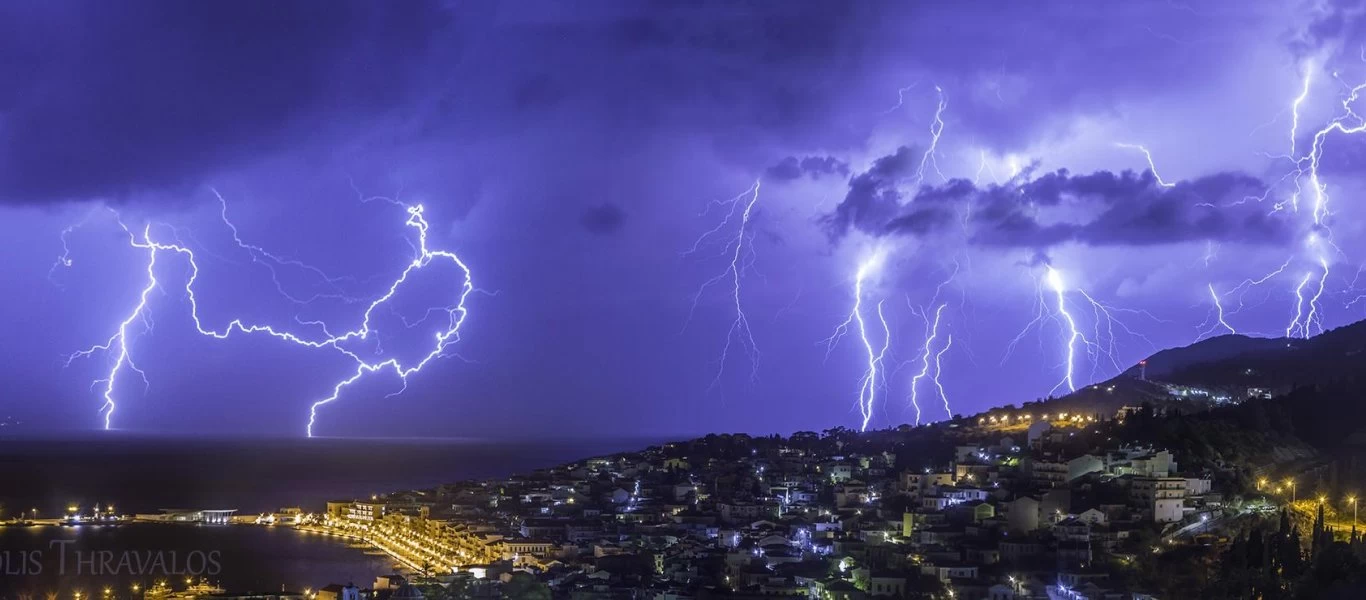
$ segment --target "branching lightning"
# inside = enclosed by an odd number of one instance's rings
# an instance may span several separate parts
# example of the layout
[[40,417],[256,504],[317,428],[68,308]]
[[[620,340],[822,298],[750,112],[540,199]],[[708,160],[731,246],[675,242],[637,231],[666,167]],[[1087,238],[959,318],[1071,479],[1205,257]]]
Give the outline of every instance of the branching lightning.
[[[1307,153],[1300,154],[1299,132],[1301,127],[1301,109],[1309,97],[1314,70],[1312,63],[1306,65],[1300,93],[1293,101],[1291,107],[1292,119],[1289,154],[1282,157],[1291,161],[1293,167],[1287,176],[1295,185],[1288,204],[1295,212],[1299,211],[1301,195],[1307,192],[1311,198],[1311,226],[1307,241],[1307,245],[1318,268],[1318,281],[1316,285],[1309,284],[1314,277],[1314,271],[1306,272],[1295,288],[1295,309],[1285,331],[1287,337],[1307,337],[1323,331],[1323,315],[1322,300],[1332,266],[1329,256],[1343,254],[1334,241],[1330,221],[1330,199],[1326,183],[1321,179],[1320,166],[1327,138],[1331,134],[1355,135],[1366,131],[1366,120],[1355,112],[1354,106],[1366,88],[1366,83],[1351,86],[1343,84],[1347,91],[1341,102],[1342,111],[1312,135]],[[1275,210],[1283,209],[1285,204],[1276,205]]]
[[727,268],[721,273],[704,282],[693,296],[685,328],[692,317],[703,294],[712,286],[727,281],[734,309],[734,316],[727,331],[718,362],[718,367],[709,389],[719,387],[733,342],[738,343],[749,359],[751,367],[750,374],[751,381],[757,381],[760,354],[742,304],[742,282],[745,272],[752,266],[754,259],[753,241],[754,233],[751,223],[755,207],[758,202],[761,182],[756,180],[752,187],[739,195],[723,201],[712,201],[703,215],[714,206],[728,206],[727,214],[721,222],[697,238],[691,248],[683,253],[685,257],[694,254],[720,234],[735,220],[734,234],[726,239],[723,253],[729,260]]
[[[459,340],[459,332],[467,314],[465,302],[473,287],[470,268],[456,255],[446,251],[429,249],[427,237],[429,228],[422,205],[409,206],[390,200],[406,209],[408,217],[404,224],[417,230],[416,254],[385,292],[367,306],[359,327],[336,335],[329,333],[326,325],[316,321],[298,321],[303,324],[319,325],[324,337],[315,338],[235,319],[216,329],[206,326],[201,317],[194,284],[201,273],[194,252],[182,244],[161,241],[154,238],[151,224],[137,234],[120,221],[120,225],[128,235],[130,247],[148,251],[147,283],[129,315],[121,322],[114,335],[105,342],[71,355],[67,361],[101,352],[112,352],[114,361],[109,374],[96,382],[104,384],[102,411],[105,429],[109,429],[117,405],[115,393],[120,376],[126,369],[143,374],[134,362],[130,346],[130,328],[141,319],[145,324],[149,314],[148,295],[160,286],[156,273],[158,256],[165,253],[184,257],[190,269],[183,288],[189,303],[191,318],[198,334],[223,340],[236,333],[265,335],[307,348],[330,348],[355,362],[355,373],[333,385],[330,395],[311,404],[305,433],[311,438],[320,407],[337,400],[346,388],[368,373],[390,369],[404,384],[397,394],[406,389],[408,377],[420,371],[434,359],[444,356],[449,345]],[[408,363],[395,357],[377,361],[365,359],[354,345],[367,340],[378,342],[378,329],[372,322],[375,311],[381,307],[392,310],[389,303],[412,274],[437,262],[454,264],[462,273],[461,289],[454,303],[431,309],[418,322],[425,321],[434,313],[444,314],[447,319],[444,329],[435,333],[431,351]],[[278,258],[259,248],[243,242],[223,211],[222,215],[238,245],[251,252],[254,258],[266,257],[281,264],[294,264],[306,269],[312,269],[302,263]]]
[[858,335],[866,353],[867,362],[859,386],[858,404],[861,415],[861,431],[866,431],[873,415],[878,390],[885,387],[885,375],[882,368],[890,344],[891,332],[883,312],[883,302],[879,301],[876,306],[876,314],[882,329],[883,342],[878,349],[872,339],[868,319],[864,314],[865,283],[869,277],[880,271],[884,257],[883,251],[876,251],[860,264],[855,274],[853,308],[847,317],[824,342],[827,347],[827,354],[849,331],[852,326],[856,326]]
[[[943,312],[947,305],[942,303],[935,308],[932,320],[927,313],[923,315],[925,319],[925,340],[920,354],[921,370],[912,377],[910,384],[910,401],[916,413],[916,424],[920,425],[922,410],[918,400],[918,391],[921,380],[929,376],[931,368],[931,357],[933,346],[938,336]],[[937,389],[942,396],[943,389],[940,380],[940,357],[947,348],[947,344],[934,359],[934,374],[932,379]],[[946,395],[943,399],[946,411],[952,416],[952,412],[949,408]]]
[[[1145,311],[1115,307],[1099,301],[1082,289],[1068,286],[1060,272],[1050,265],[1045,265],[1045,271],[1037,286],[1036,315],[1008,345],[1003,363],[1007,360],[1020,340],[1036,327],[1042,328],[1045,322],[1050,320],[1058,323],[1062,333],[1064,350],[1062,364],[1064,375],[1050,391],[1050,395],[1065,387],[1069,391],[1076,391],[1080,355],[1084,352],[1092,361],[1091,377],[1096,378],[1103,361],[1116,371],[1124,369],[1118,355],[1117,343],[1120,333],[1138,339],[1152,346],[1152,342],[1115,316],[1118,312],[1136,315],[1159,323],[1166,322]],[[1068,295],[1074,293],[1090,307],[1092,315],[1091,334],[1084,333],[1080,320],[1081,315],[1069,304]]]
[[899,109],[904,105],[906,93],[914,89],[918,85],[918,81],[906,86],[902,87],[897,90],[897,94],[898,100],[896,104],[882,112],[881,115],[887,115]]
[[1202,324],[1201,329],[1201,333],[1197,336],[1196,341],[1212,336],[1214,332],[1221,328],[1226,330],[1230,334],[1238,334],[1237,330],[1228,323],[1220,295],[1216,291],[1212,283],[1207,285],[1208,291],[1215,310],[1215,318],[1212,323]]
[[926,168],[932,166],[941,179],[946,181],[948,179],[940,169],[936,156],[938,146],[945,127],[943,115],[947,105],[946,99],[942,88],[936,84],[935,88],[938,98],[938,103],[929,129],[930,137],[930,142],[921,159],[913,178],[912,190],[918,189],[924,180]]
[[941,379],[942,370],[942,360],[944,355],[951,349],[953,342],[953,337],[950,333],[946,338],[945,344],[935,356],[935,373],[933,380],[939,395],[941,398],[948,418],[953,418],[953,413]]
[[1091,344],[1078,329],[1076,322],[1067,309],[1064,284],[1061,275],[1051,266],[1047,266],[1046,279],[1049,286],[1055,293],[1057,302],[1056,307],[1057,314],[1063,319],[1066,329],[1065,377],[1050,392],[1050,394],[1065,384],[1071,392],[1076,390],[1074,375],[1077,343]]

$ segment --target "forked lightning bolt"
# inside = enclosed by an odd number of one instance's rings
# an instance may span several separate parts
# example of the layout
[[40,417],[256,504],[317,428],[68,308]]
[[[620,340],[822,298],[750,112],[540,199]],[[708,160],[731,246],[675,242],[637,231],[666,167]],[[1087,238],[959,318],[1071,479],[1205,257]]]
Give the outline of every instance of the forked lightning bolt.
[[911,187],[913,191],[919,188],[924,179],[927,167],[932,166],[941,179],[946,181],[948,179],[940,169],[936,156],[938,146],[945,127],[943,115],[947,105],[943,89],[936,84],[935,88],[938,98],[938,103],[930,127],[930,142],[922,157],[915,173]]
[[860,379],[858,402],[861,418],[860,431],[866,431],[873,415],[878,390],[885,387],[883,365],[890,343],[891,333],[883,312],[883,302],[879,301],[876,306],[876,314],[881,327],[883,340],[880,349],[876,347],[870,335],[869,318],[864,315],[865,284],[868,278],[881,270],[884,253],[878,250],[860,264],[855,274],[853,308],[848,316],[825,341],[827,352],[847,333],[852,325],[857,327],[857,332],[866,354],[867,363]]
[[754,234],[751,222],[759,196],[761,182],[756,180],[752,187],[741,194],[724,201],[716,201],[709,204],[707,210],[719,205],[729,207],[726,216],[720,223],[697,238],[692,247],[683,253],[685,257],[696,253],[735,221],[733,236],[728,238],[724,245],[724,254],[728,259],[728,266],[723,272],[703,283],[693,296],[688,318],[689,323],[701,297],[710,287],[729,281],[729,292],[733,302],[734,316],[727,331],[721,352],[716,373],[709,389],[719,386],[732,345],[738,342],[750,361],[750,381],[757,380],[760,353],[749,324],[742,302],[742,278],[754,259],[753,240]]
[[[931,356],[934,344],[939,334],[939,330],[943,313],[947,305],[941,303],[935,309],[932,318],[925,314],[925,340],[920,354],[921,370],[912,377],[910,384],[910,401],[916,413],[916,425],[921,423],[922,410],[918,400],[918,393],[921,381],[928,376],[931,370]],[[934,369],[935,373],[932,379],[939,393],[943,397],[943,390],[940,380],[940,358],[943,352],[948,348],[947,344],[934,359]],[[951,418],[952,413],[948,406],[948,399],[944,395],[943,400],[947,412]]]
[[1208,291],[1215,310],[1215,315],[1212,323],[1208,318],[1205,324],[1200,325],[1201,331],[1197,337],[1196,341],[1212,336],[1217,331],[1222,328],[1226,330],[1230,334],[1238,334],[1237,330],[1228,323],[1220,295],[1216,291],[1212,283],[1207,285]]
[[[158,257],[164,254],[183,256],[191,270],[183,286],[196,330],[202,335],[224,340],[235,333],[265,335],[307,348],[328,348],[354,361],[356,369],[352,375],[336,383],[327,397],[312,403],[305,432],[311,438],[319,408],[338,399],[344,390],[368,373],[389,369],[402,380],[405,389],[410,376],[420,371],[433,360],[444,355],[448,345],[457,341],[467,313],[465,302],[473,287],[470,268],[456,255],[446,251],[428,249],[427,237],[429,227],[422,205],[407,206],[402,204],[408,215],[405,224],[417,230],[416,255],[382,295],[370,303],[365,310],[359,327],[337,335],[329,334],[323,325],[324,337],[311,337],[276,329],[270,325],[248,324],[236,318],[218,328],[207,327],[200,315],[194,284],[201,272],[193,251],[180,243],[155,240],[150,223],[138,234],[119,221],[129,238],[130,247],[148,251],[147,282],[130,314],[122,321],[113,336],[103,343],[71,355],[68,361],[100,352],[113,352],[114,362],[108,375],[96,383],[104,383],[102,410],[105,429],[109,429],[117,406],[115,397],[117,382],[126,369],[142,374],[134,362],[130,347],[130,328],[138,321],[148,319],[148,295],[160,286],[156,273]],[[459,293],[453,303],[429,310],[419,322],[424,321],[434,313],[444,314],[448,321],[435,333],[431,350],[415,360],[407,362],[394,358],[377,361],[364,359],[361,349],[352,347],[366,340],[378,341],[378,329],[371,323],[375,311],[389,302],[412,274],[438,262],[453,264],[462,273]],[[273,256],[257,248],[253,256]],[[248,247],[236,236],[236,228],[232,227],[238,246]]]
[[[1008,359],[1015,346],[1034,326],[1039,326],[1042,333],[1042,324],[1048,320],[1056,321],[1062,330],[1064,353],[1062,363],[1064,374],[1060,381],[1050,390],[1050,395],[1065,387],[1069,391],[1077,390],[1078,364],[1082,352],[1092,360],[1091,377],[1095,378],[1100,370],[1102,357],[1115,372],[1123,369],[1118,358],[1117,340],[1120,333],[1139,339],[1152,346],[1151,341],[1115,316],[1116,313],[1128,313],[1159,322],[1165,322],[1145,311],[1113,307],[1100,302],[1081,288],[1068,286],[1060,272],[1048,264],[1038,287],[1037,315],[1009,344],[1004,361]],[[1090,336],[1083,332],[1079,317],[1067,297],[1073,292],[1092,308],[1092,332]]]
[[[1317,284],[1311,285],[1315,272],[1306,272],[1295,288],[1295,309],[1285,331],[1286,336],[1308,337],[1324,330],[1322,300],[1333,263],[1329,256],[1343,254],[1334,241],[1330,222],[1331,212],[1327,184],[1321,179],[1320,166],[1329,134],[1357,135],[1366,131],[1366,120],[1355,112],[1354,106],[1366,88],[1366,83],[1349,86],[1341,102],[1342,111],[1313,133],[1307,152],[1299,155],[1300,110],[1309,97],[1314,68],[1312,64],[1307,64],[1300,94],[1294,100],[1291,107],[1292,117],[1289,154],[1283,157],[1291,161],[1294,169],[1286,176],[1294,181],[1294,189],[1289,204],[1298,213],[1302,194],[1308,193],[1312,202],[1310,217],[1311,225],[1307,240],[1307,245],[1318,268]],[[1282,202],[1276,206],[1276,211],[1285,208]]]
[[1065,294],[1066,290],[1061,275],[1051,266],[1047,266],[1046,281],[1057,297],[1056,312],[1063,320],[1066,329],[1065,333],[1066,337],[1065,374],[1064,379],[1056,385],[1050,393],[1065,384],[1070,391],[1076,391],[1074,375],[1077,346],[1078,341],[1088,345],[1091,344],[1080,331],[1074,318],[1067,309]]

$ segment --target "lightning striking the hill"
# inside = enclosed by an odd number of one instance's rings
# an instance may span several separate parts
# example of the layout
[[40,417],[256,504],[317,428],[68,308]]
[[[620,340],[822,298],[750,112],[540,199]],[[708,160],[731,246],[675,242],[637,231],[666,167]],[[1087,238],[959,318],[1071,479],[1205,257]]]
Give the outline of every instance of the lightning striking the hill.
[[1213,320],[1208,319],[1201,326],[1201,333],[1197,336],[1196,341],[1212,336],[1214,332],[1221,328],[1225,329],[1230,334],[1238,334],[1237,330],[1228,323],[1220,295],[1216,291],[1212,283],[1207,286],[1213,305],[1215,311]]
[[1089,346],[1091,342],[1081,333],[1074,318],[1067,310],[1064,284],[1060,274],[1051,266],[1047,266],[1046,282],[1056,295],[1056,312],[1061,318],[1065,326],[1066,350],[1064,365],[1065,369],[1065,377],[1050,391],[1050,395],[1065,384],[1071,392],[1076,390],[1074,375],[1076,356],[1076,344],[1080,342]]
[[[393,201],[404,208],[409,216],[404,224],[417,230],[416,254],[385,292],[367,305],[359,327],[336,335],[329,334],[323,324],[324,337],[315,338],[277,329],[269,325],[249,324],[235,318],[216,330],[204,324],[194,286],[201,272],[194,252],[182,243],[160,241],[154,237],[151,224],[146,225],[139,234],[130,229],[120,220],[119,224],[128,235],[130,247],[147,251],[147,282],[131,312],[120,323],[115,333],[106,342],[72,354],[68,361],[102,352],[113,354],[113,364],[108,374],[95,383],[104,383],[102,411],[105,429],[109,429],[118,404],[115,398],[120,377],[126,370],[138,373],[146,381],[145,373],[135,365],[130,346],[131,326],[142,320],[146,329],[150,329],[148,298],[152,291],[161,287],[155,271],[161,254],[182,256],[190,268],[184,284],[184,289],[196,331],[202,335],[224,340],[235,333],[265,335],[303,347],[316,349],[328,348],[354,361],[355,370],[352,375],[336,383],[328,396],[311,404],[305,433],[312,438],[320,407],[337,400],[346,388],[368,373],[384,370],[392,371],[402,382],[405,390],[410,376],[419,372],[434,359],[444,356],[449,345],[459,340],[459,332],[467,315],[466,298],[474,290],[469,267],[454,253],[428,248],[428,227],[422,204],[409,206]],[[376,309],[388,305],[411,275],[438,262],[453,264],[461,273],[460,290],[453,303],[429,310],[419,321],[405,324],[411,327],[428,319],[434,313],[444,313],[447,322],[435,333],[431,349],[416,359],[406,362],[398,358],[367,360],[355,345],[366,340],[378,341],[378,329],[372,322]],[[285,264],[294,264],[241,241],[234,226],[227,222],[238,245],[251,251],[254,257],[265,256]]]
[[878,390],[885,387],[883,367],[885,357],[890,345],[891,331],[883,312],[883,300],[876,304],[876,313],[883,332],[883,339],[880,349],[876,347],[871,335],[868,319],[864,314],[865,283],[869,277],[880,271],[885,255],[880,249],[861,262],[855,273],[853,294],[854,298],[853,308],[846,319],[837,326],[833,334],[824,340],[828,353],[849,330],[852,325],[856,325],[858,335],[866,353],[866,365],[860,380],[858,402],[861,418],[860,431],[866,431],[873,415]]
[[[920,355],[921,368],[919,372],[912,377],[910,384],[910,401],[916,413],[916,424],[919,425],[921,421],[922,410],[918,401],[919,382],[929,375],[931,367],[931,356],[934,343],[938,337],[942,314],[947,305],[942,303],[936,307],[932,320],[927,313],[922,315],[925,321],[925,339]],[[935,367],[935,372],[932,378],[937,390],[942,394],[942,386],[939,379],[940,372],[939,363],[939,357],[947,348],[947,344],[934,359]],[[948,408],[948,399],[944,396],[945,407],[951,418],[952,412]]]

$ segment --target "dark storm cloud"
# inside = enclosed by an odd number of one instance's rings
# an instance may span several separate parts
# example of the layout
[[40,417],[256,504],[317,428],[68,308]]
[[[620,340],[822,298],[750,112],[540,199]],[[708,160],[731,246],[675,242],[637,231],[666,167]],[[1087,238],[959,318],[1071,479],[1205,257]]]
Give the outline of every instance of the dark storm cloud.
[[799,159],[794,156],[789,156],[769,167],[765,172],[766,178],[784,181],[789,181],[808,176],[814,180],[819,179],[824,176],[838,175],[842,177],[847,177],[849,173],[849,165],[845,162],[830,156],[809,156]]
[[619,231],[624,224],[626,216],[624,210],[614,203],[604,203],[585,210],[582,214],[580,220],[581,225],[589,232],[598,235],[608,235]]
[[931,236],[951,228],[967,230],[970,242],[985,246],[1041,249],[1072,241],[1094,246],[1146,246],[1204,240],[1253,244],[1283,244],[1295,235],[1292,222],[1272,212],[1255,198],[1265,193],[1266,185],[1255,177],[1240,173],[1220,173],[1179,183],[1171,187],[1160,185],[1151,171],[1102,171],[1077,176],[1063,169],[1032,177],[1030,170],[1008,183],[979,186],[966,179],[955,179],[938,186],[923,186],[909,202],[902,191],[915,157],[903,148],[876,161],[869,171],[854,176],[845,199],[826,220],[833,234],[840,235],[852,227],[873,235]]
[[403,94],[405,85],[432,32],[445,21],[433,3],[294,2],[290,3],[173,2],[11,3],[0,10],[0,114],[0,203],[40,203],[80,198],[118,196],[132,191],[196,182],[209,170],[265,154],[282,146],[316,140],[316,132],[332,123],[383,112]]
[[909,147],[901,146],[894,153],[877,159],[867,171],[856,175],[849,181],[849,189],[845,197],[832,214],[825,217],[823,223],[832,237],[844,236],[852,227],[869,231],[882,231],[888,222],[896,218],[903,196],[900,186],[913,171],[918,158]]

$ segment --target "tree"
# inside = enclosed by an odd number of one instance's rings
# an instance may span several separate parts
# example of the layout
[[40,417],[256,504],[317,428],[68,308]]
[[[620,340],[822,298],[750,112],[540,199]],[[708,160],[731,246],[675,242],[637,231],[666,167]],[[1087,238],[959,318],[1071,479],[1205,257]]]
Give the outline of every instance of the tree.
[[512,600],[551,600],[552,595],[550,587],[529,573],[521,571],[513,572],[508,581],[502,585],[503,597]]

